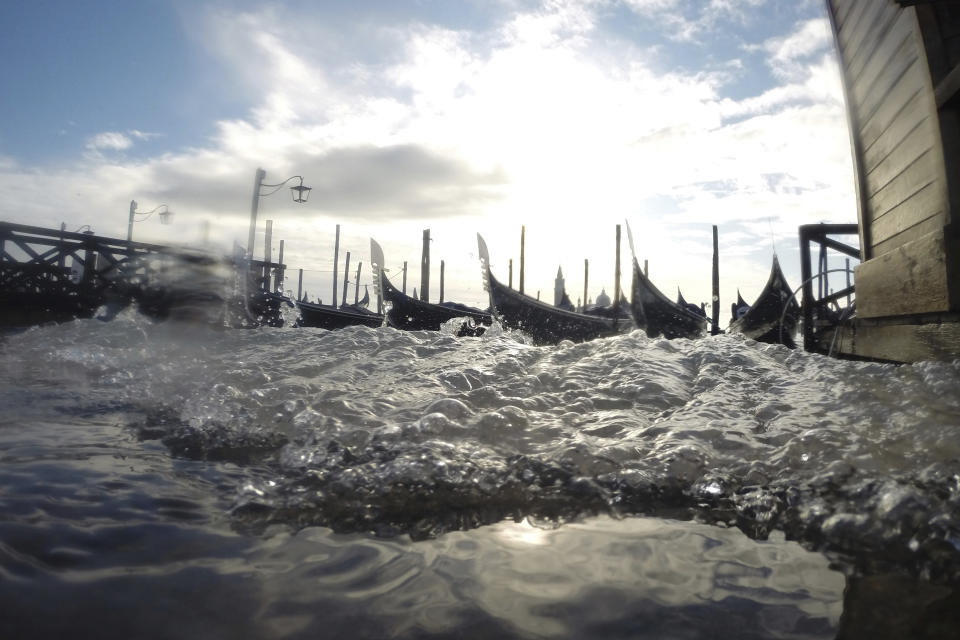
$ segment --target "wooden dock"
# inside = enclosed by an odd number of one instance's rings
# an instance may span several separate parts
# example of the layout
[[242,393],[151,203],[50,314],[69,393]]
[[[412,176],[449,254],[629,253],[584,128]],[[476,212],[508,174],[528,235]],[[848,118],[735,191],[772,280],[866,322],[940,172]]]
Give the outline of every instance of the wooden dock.
[[12,327],[93,317],[103,307],[110,314],[132,304],[147,315],[159,319],[178,317],[237,327],[281,324],[285,301],[280,293],[285,269],[281,263],[215,255],[206,250],[170,247],[98,236],[91,231],[73,232],[0,222],[0,326]]
[[[810,350],[897,362],[960,358],[960,228],[952,219],[960,204],[960,14],[957,3],[923,0],[826,0],[843,79],[855,172],[860,264],[855,267],[855,312],[844,319],[812,316],[806,341]],[[805,291],[805,306],[817,308],[816,295],[808,301]],[[817,233],[808,229],[807,242]],[[806,240],[801,228],[801,249]]]

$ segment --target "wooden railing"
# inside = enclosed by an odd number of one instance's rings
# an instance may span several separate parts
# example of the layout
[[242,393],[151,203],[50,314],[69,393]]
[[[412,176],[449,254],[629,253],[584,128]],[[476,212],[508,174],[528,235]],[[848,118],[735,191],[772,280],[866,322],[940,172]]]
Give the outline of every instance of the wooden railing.
[[169,296],[173,288],[203,288],[204,282],[189,282],[193,274],[218,269],[231,274],[235,290],[220,295],[240,297],[244,310],[254,309],[252,323],[278,323],[262,313],[265,302],[277,298],[282,286],[285,264],[217,255],[202,249],[183,248],[129,241],[96,235],[92,231],[72,232],[4,222],[0,222],[0,299],[3,303],[1,322],[16,323],[27,317],[28,322],[42,321],[45,315],[52,320],[91,316],[98,307],[108,302],[137,303],[149,310],[151,303]]

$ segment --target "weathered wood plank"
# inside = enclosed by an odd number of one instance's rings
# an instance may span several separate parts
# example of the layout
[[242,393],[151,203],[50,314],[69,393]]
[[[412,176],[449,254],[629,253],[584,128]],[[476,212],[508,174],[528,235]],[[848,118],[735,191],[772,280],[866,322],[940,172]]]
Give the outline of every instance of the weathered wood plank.
[[[903,98],[892,99],[883,106],[865,127],[861,129],[861,140],[864,150],[864,163],[867,169],[875,168],[891,153],[898,149],[908,137],[914,134],[922,123],[929,121],[930,96],[917,87],[911,97],[902,102]],[[898,91],[908,91],[912,88],[906,83]],[[903,105],[896,113],[886,113],[895,109],[897,104]],[[886,119],[885,125],[881,120]]]
[[868,63],[861,74],[853,79],[851,90],[855,106],[862,122],[871,117],[885,99],[889,91],[906,72],[916,73],[923,66],[919,62],[919,50],[911,32],[897,42],[892,41],[894,35],[899,38],[901,34],[891,31],[888,39],[884,39],[879,52]]
[[857,3],[853,0],[830,0],[833,7],[836,24],[837,24],[840,29],[846,23],[850,13],[855,7]]
[[[906,195],[932,180],[940,180],[943,176],[938,154],[934,152],[939,142],[935,125],[928,118],[919,122],[909,135],[902,140],[873,167],[867,166],[867,191],[872,200],[885,198],[878,195],[895,181],[909,189]],[[899,203],[904,198],[899,198],[894,202],[886,206],[886,210]]]
[[853,356],[896,362],[907,363],[934,360],[952,360],[960,357],[960,320],[921,324],[886,324],[880,325],[863,322],[855,322],[852,330],[848,329],[842,330],[834,342],[832,332],[823,336],[822,347],[826,350],[833,346],[834,354]]
[[930,98],[924,94],[924,82],[914,74],[908,72],[903,75],[888,89],[892,99],[881,102],[878,108],[867,118],[861,118],[860,125],[859,137],[865,151],[869,150],[876,141],[897,119],[906,120],[910,119],[910,115],[923,110],[923,115],[928,115],[926,107]]
[[867,6],[859,16],[855,24],[851,24],[849,28],[844,27],[844,47],[849,60],[848,67],[853,75],[858,75],[857,67],[864,63],[855,66],[854,62],[863,56],[865,49],[875,50],[877,40],[880,40],[878,23],[886,15],[893,14],[895,19],[896,10],[885,2],[868,2],[863,4]]
[[[906,210],[903,215],[888,214],[873,223],[874,243],[874,255],[882,255],[891,251],[902,245],[922,237],[943,227],[945,217],[942,209],[923,209],[911,199],[904,203]],[[917,195],[922,198],[926,192],[933,189],[928,189]]]
[[863,31],[865,36],[868,32],[870,37],[857,48],[848,51],[848,58],[845,63],[851,77],[859,76],[862,72],[865,65],[875,56],[880,44],[890,37],[890,33],[894,26],[906,24],[899,21],[900,11],[895,7],[879,1],[876,5],[883,9],[877,15],[877,19],[870,27],[869,31]]
[[858,28],[865,13],[869,11],[871,3],[857,2],[853,7],[842,24],[839,28],[838,39],[844,51],[850,51],[850,41],[855,38],[858,32]]
[[945,312],[950,311],[945,255],[944,234],[942,228],[859,265],[854,269],[857,295],[857,315],[861,318],[871,318]]
[[[930,157],[928,153],[923,157],[924,162],[917,163],[894,180],[884,189],[871,199],[864,217],[860,222],[870,227],[872,255],[878,255],[881,251],[880,244],[888,238],[875,238],[872,234],[877,232],[874,221],[889,215],[895,208],[900,208],[899,216],[915,209],[913,221],[917,222],[933,215],[938,215],[946,222],[947,201],[946,188],[942,181],[932,180],[927,174],[930,170]],[[911,175],[915,170],[918,175]]]

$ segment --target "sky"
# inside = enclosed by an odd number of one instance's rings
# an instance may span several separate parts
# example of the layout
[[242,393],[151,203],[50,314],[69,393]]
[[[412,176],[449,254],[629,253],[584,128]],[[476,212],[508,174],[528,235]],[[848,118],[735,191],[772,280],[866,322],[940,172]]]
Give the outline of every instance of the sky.
[[125,238],[131,199],[145,212],[165,203],[174,213],[171,225],[161,225],[158,216],[138,216],[133,239],[230,251],[235,241],[246,246],[256,170],[263,167],[269,185],[299,175],[312,190],[307,204],[294,203],[286,188],[260,198],[256,250],[262,256],[265,220],[272,220],[274,259],[283,239],[288,289],[296,293],[298,268],[311,299],[331,300],[335,229],[340,226],[340,278],[346,251],[350,251],[351,299],[358,260],[362,262],[360,284],[370,284],[369,238],[380,242],[391,279],[398,285],[403,261],[409,262],[408,291],[418,284],[423,229],[431,229],[431,301],[439,295],[440,260],[444,260],[445,299],[485,306],[475,234],[485,237],[495,277],[506,282],[511,258],[518,283],[521,227],[525,228],[525,291],[551,302],[558,267],[573,302],[584,296],[584,260],[589,261],[588,298],[613,291],[616,224],[623,226],[621,287],[629,293],[631,252],[626,233],[629,224],[637,257],[661,292],[699,303],[711,299],[712,225],[719,230],[721,309],[728,309],[738,290],[749,302],[762,290],[775,250],[792,287],[800,286],[797,229],[801,224],[857,222],[853,172],[839,70],[823,0],[372,0],[368,1],[36,0],[0,3],[0,54],[7,63],[0,67],[0,221],[74,230],[88,224],[97,234]]

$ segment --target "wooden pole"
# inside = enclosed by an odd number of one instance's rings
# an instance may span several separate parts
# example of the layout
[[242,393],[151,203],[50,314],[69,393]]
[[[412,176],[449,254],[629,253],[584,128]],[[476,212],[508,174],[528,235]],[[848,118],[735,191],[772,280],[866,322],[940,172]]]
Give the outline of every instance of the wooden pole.
[[720,333],[720,329],[719,325],[720,319],[719,271],[718,229],[717,225],[713,225],[713,258],[712,281],[712,322],[711,335],[716,335]]
[[648,265],[648,261],[646,258],[644,261],[644,276],[649,278]]
[[297,301],[302,301],[302,290],[303,272],[303,268],[299,269],[298,286]]
[[525,246],[525,226],[521,226],[520,260],[519,289],[520,294],[524,294],[524,279],[525,273],[524,269],[525,265],[525,256],[524,252]]
[[283,263],[284,247],[284,240],[281,240],[279,247],[278,261],[274,276],[274,292],[282,292],[282,288],[285,274],[284,273]]
[[583,309],[585,309],[587,305],[588,301],[588,286],[589,266],[588,259],[584,259],[584,282],[583,305]]
[[356,277],[355,288],[355,299],[354,304],[358,304],[359,300],[359,290],[360,278],[362,266],[362,261],[358,262]]
[[444,285],[445,265],[445,261],[441,259],[440,268],[440,284],[439,299],[439,303],[444,303]]
[[430,230],[426,228],[423,232],[423,242],[421,266],[420,300],[425,301],[429,301],[429,288],[430,266]]
[[403,265],[402,286],[402,292],[406,295],[407,287],[407,261],[404,261]]
[[[845,274],[846,278],[846,287],[848,290],[851,285],[850,274],[850,259],[846,257],[845,262],[845,266],[846,270]],[[849,293],[846,297],[846,304],[848,308],[851,304],[851,297]]]
[[343,294],[341,306],[345,306],[347,304],[348,286],[348,279],[350,259],[350,253],[348,250],[346,253],[344,273],[343,290]]
[[619,308],[620,302],[620,291],[621,269],[620,255],[621,237],[621,226],[617,223],[616,228],[615,268],[614,295],[613,299],[614,309]]
[[264,264],[259,276],[259,288],[265,290],[269,290],[270,270],[270,265],[272,262],[272,220],[267,219],[265,223],[265,231]]
[[337,308],[338,266],[339,243],[340,237],[340,225],[336,224],[336,229],[335,248],[333,266],[333,294],[331,303],[332,307]]
[[512,258],[510,259],[509,260],[509,272],[508,287],[512,289],[513,287],[513,262]]
[[[64,234],[66,230],[66,222],[61,222],[59,242],[60,244],[60,249],[58,259],[58,265],[61,271],[65,270],[65,254],[63,250],[64,240]],[[4,240],[0,237],[0,263],[3,263],[4,249]],[[849,266],[849,259],[848,261],[848,268]]]
[[264,258],[265,262],[269,264],[271,262],[272,252],[272,220],[265,220],[265,237]]

